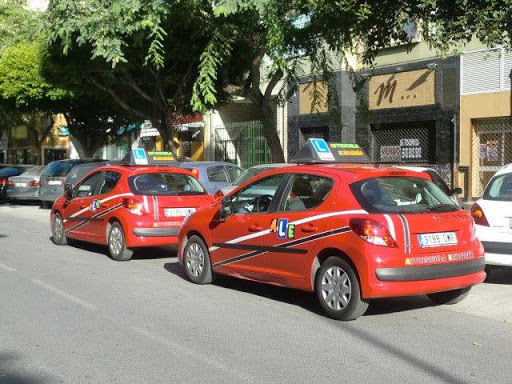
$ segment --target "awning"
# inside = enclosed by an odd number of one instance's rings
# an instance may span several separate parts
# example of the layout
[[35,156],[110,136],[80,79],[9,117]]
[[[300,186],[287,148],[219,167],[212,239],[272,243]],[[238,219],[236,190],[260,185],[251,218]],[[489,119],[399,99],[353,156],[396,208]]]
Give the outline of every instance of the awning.
[[149,120],[145,120],[141,127],[140,137],[154,137],[159,136],[159,133],[157,129],[153,127],[151,121]]

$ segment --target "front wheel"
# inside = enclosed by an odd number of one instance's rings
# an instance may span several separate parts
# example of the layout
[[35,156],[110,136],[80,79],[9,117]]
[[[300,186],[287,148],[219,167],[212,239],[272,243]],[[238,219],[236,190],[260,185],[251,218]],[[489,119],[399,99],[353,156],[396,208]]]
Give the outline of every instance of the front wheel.
[[65,231],[64,223],[62,218],[60,214],[59,213],[55,213],[52,223],[52,234],[53,242],[58,245],[66,245],[68,241],[67,242],[67,237]]
[[351,266],[344,260],[338,257],[329,257],[322,265],[317,274],[315,285],[315,291],[320,305],[324,312],[330,317],[334,319],[347,321],[356,319],[364,314],[368,307],[368,302],[362,299],[360,287],[356,274]]
[[189,279],[196,284],[210,284],[213,280],[213,275],[209,253],[204,241],[198,235],[192,235],[188,241],[184,250],[183,261],[186,273]]
[[431,300],[437,304],[442,305],[452,305],[458,303],[468,296],[471,287],[459,289],[429,294],[427,295]]
[[108,237],[108,248],[112,259],[118,261],[125,261],[130,260],[133,254],[133,251],[127,248],[124,234],[122,226],[118,222],[114,222],[111,226]]

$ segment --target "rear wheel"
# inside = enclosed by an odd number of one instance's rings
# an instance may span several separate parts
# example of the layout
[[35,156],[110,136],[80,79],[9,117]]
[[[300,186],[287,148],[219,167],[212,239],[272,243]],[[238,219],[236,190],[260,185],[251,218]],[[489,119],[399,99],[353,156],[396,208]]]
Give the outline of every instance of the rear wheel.
[[368,302],[362,299],[359,282],[353,268],[344,260],[338,257],[329,257],[322,265],[317,274],[315,284],[315,291],[320,305],[324,312],[330,317],[334,319],[347,321],[356,319],[364,314],[368,307]]
[[213,276],[210,258],[208,250],[203,240],[198,235],[194,235],[190,237],[184,250],[183,261],[186,273],[189,279],[196,284],[210,284],[213,280]]
[[53,242],[58,245],[66,245],[68,241],[66,236],[63,219],[59,213],[56,213],[53,218],[52,225],[52,234]]
[[114,222],[111,226],[108,237],[108,246],[110,255],[113,260],[120,261],[125,261],[130,260],[133,254],[133,251],[127,248],[124,234],[122,226],[118,222]]
[[459,289],[429,294],[427,295],[431,300],[437,304],[442,305],[452,305],[457,303],[464,299],[469,293],[471,286],[466,288]]

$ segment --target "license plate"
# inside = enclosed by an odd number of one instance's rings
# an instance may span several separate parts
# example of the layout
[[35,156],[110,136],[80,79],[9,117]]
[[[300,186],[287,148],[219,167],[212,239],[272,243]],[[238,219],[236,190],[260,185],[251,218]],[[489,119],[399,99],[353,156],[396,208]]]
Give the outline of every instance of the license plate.
[[197,210],[194,208],[164,208],[164,215],[167,217],[182,217],[186,216],[195,212]]
[[60,185],[63,183],[59,180],[50,180],[49,182],[48,180],[48,185]]
[[14,183],[14,186],[17,187],[27,187],[27,183]]
[[457,238],[455,232],[441,232],[443,233],[438,233],[422,234],[418,235],[419,242],[421,247],[423,248],[440,246],[455,245],[457,244]]

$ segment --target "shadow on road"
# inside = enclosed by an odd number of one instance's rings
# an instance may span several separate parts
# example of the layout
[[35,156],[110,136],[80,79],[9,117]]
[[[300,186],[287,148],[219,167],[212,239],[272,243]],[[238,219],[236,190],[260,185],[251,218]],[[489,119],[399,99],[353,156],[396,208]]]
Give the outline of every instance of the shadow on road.
[[30,374],[21,369],[16,369],[17,365],[19,368],[23,365],[19,362],[23,358],[17,354],[10,352],[0,352],[0,384],[11,384],[15,383],[34,384],[54,383],[59,381],[54,378],[44,375],[40,375]]
[[512,285],[512,268],[508,267],[501,267],[497,268],[492,268],[485,281],[484,284],[508,285]]

